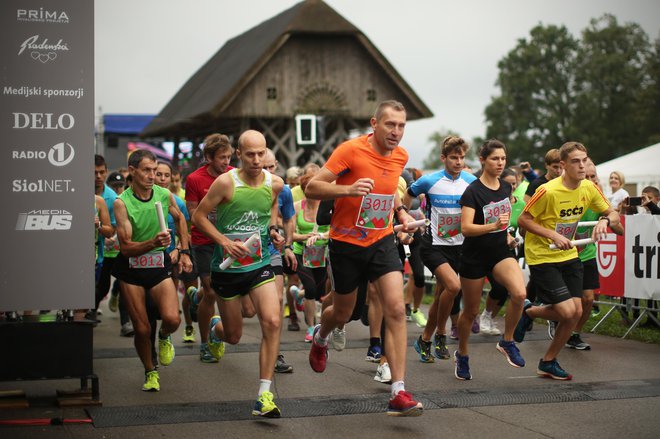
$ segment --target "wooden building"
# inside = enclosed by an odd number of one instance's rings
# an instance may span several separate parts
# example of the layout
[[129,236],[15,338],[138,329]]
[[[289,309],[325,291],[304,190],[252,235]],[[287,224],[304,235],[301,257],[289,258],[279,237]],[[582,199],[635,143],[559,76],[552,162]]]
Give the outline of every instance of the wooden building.
[[[346,139],[350,130],[366,130],[378,102],[388,99],[397,99],[405,105],[409,120],[432,117],[432,113],[381,53],[362,32],[321,0],[305,0],[227,42],[210,60],[195,73],[143,131],[142,137],[179,141],[188,140],[199,143],[209,133],[220,132],[236,139],[246,128],[262,131],[282,166],[302,165],[310,161],[322,164],[337,144]],[[318,115],[318,140],[315,145],[301,146],[297,143],[295,116],[301,114]]]

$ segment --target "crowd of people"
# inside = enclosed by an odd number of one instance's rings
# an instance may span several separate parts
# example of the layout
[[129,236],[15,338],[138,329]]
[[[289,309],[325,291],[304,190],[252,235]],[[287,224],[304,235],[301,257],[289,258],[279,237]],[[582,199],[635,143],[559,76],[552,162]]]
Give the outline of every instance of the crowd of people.
[[[136,350],[145,370],[144,391],[160,391],[159,365],[170,365],[176,356],[172,335],[184,319],[183,343],[199,343],[199,361],[217,363],[224,355],[225,343],[236,344],[241,341],[244,318],[257,317],[261,330],[258,387],[253,416],[281,417],[271,389],[274,374],[294,371],[279,349],[283,320],[288,319],[288,331],[301,331],[301,339],[310,344],[309,364],[316,373],[325,372],[330,345],[340,352],[346,345],[346,323],[360,319],[371,327],[367,360],[378,364],[375,381],[392,384],[387,413],[393,416],[420,416],[424,408],[406,388],[407,318],[425,329],[413,344],[421,363],[454,358],[454,376],[460,380],[471,380],[469,335],[480,332],[501,337],[495,346],[510,367],[522,368],[527,364],[519,347],[534,318],[549,320],[552,339],[537,367],[537,375],[560,380],[572,379],[556,360],[562,348],[590,349],[579,334],[591,312],[598,281],[594,244],[610,230],[623,234],[618,213],[629,205],[622,174],[614,172],[609,179],[613,192],[609,200],[603,193],[586,147],[572,140],[545,155],[546,174],[538,176],[528,163],[507,168],[507,147],[495,138],[485,142],[477,153],[482,168],[474,174],[467,170],[465,157],[470,145],[457,135],[445,138],[441,150],[442,170],[424,175],[414,168],[406,168],[408,153],[400,144],[406,125],[406,109],[397,101],[380,102],[370,122],[372,132],[339,144],[322,168],[315,164],[287,169],[284,179],[278,176],[278,163],[261,132],[248,129],[239,136],[235,149],[226,135],[212,133],[203,141],[204,164],[183,179],[181,173],[146,150],[137,150],[129,156],[127,168],[110,173],[102,156],[95,157],[96,257],[96,306],[109,294],[109,310],[120,312],[120,335],[133,337]],[[436,277],[435,297],[426,317],[419,308],[425,287],[424,266]],[[643,208],[657,214],[658,189],[649,187],[643,191]],[[530,282],[526,285],[518,258],[524,257],[530,271]],[[577,248],[571,240],[588,236],[593,243]],[[458,348],[450,355],[446,337],[458,339]],[[492,286],[480,313],[485,280]],[[412,270],[406,284],[402,272],[407,259]],[[503,307],[505,311],[502,332],[495,319]],[[94,320],[96,309],[86,315]],[[239,167],[229,165],[234,157]]]

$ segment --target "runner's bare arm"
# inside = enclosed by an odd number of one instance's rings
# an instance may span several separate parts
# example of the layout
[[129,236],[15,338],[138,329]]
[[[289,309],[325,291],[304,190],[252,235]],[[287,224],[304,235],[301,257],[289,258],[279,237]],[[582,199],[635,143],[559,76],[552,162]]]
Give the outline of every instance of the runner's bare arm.
[[102,197],[95,195],[98,213],[99,224],[97,226],[99,231],[105,238],[109,238],[113,236],[115,232],[115,227],[111,223],[111,221],[107,205]]
[[121,199],[116,199],[114,203],[114,209],[117,228],[117,233],[120,245],[120,251],[125,257],[138,256],[153,250],[159,247],[167,247],[171,241],[169,230],[165,232],[160,232],[151,239],[143,242],[136,242],[132,241],[132,226],[129,220],[125,205]]
[[519,228],[527,230],[527,231],[542,237],[552,240],[558,249],[565,250],[572,248],[571,240],[553,230],[547,229],[534,221],[534,217],[528,212],[522,212],[518,219]]
[[373,179],[367,178],[361,178],[357,180],[351,185],[343,185],[331,184],[338,179],[336,175],[324,167],[309,182],[305,191],[306,196],[309,198],[324,200],[350,196],[361,196],[368,195],[374,187],[374,183]]
[[283,237],[275,230],[271,226],[277,226],[279,221],[279,214],[278,197],[283,187],[283,180],[277,176],[273,176],[273,198],[271,208],[271,216],[269,224],[269,235],[272,242],[275,247],[281,250],[285,243],[285,238]]
[[[179,247],[184,250],[189,250],[189,237],[187,227],[187,223],[183,214],[178,207],[173,195],[170,192],[170,199],[168,211],[172,216],[176,225],[176,233],[179,238]],[[177,261],[180,270],[188,272],[192,271],[192,265],[191,256],[188,254],[179,252],[179,256]]]
[[601,216],[593,230],[592,237],[593,240],[596,241],[603,238],[607,233],[608,226],[617,233],[617,230],[623,234],[622,228],[620,226],[620,216],[618,212],[614,210],[610,207],[605,211],[601,213]]

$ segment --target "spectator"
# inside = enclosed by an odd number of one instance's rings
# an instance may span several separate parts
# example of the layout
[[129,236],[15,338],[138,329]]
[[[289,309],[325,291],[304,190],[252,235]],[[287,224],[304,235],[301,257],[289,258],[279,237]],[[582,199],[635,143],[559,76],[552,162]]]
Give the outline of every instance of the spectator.
[[609,177],[609,183],[611,190],[611,194],[607,197],[613,209],[619,211],[621,203],[627,198],[629,197],[629,193],[622,187],[625,185],[625,178],[623,174],[619,171],[612,171]]

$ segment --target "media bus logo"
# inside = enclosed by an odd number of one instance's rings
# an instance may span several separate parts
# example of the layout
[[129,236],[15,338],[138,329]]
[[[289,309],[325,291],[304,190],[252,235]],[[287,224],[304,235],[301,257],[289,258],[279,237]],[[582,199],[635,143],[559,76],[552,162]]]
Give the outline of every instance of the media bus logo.
[[16,230],[21,231],[43,231],[66,230],[70,230],[71,228],[73,216],[67,210],[33,210],[26,213],[19,213],[16,226]]

